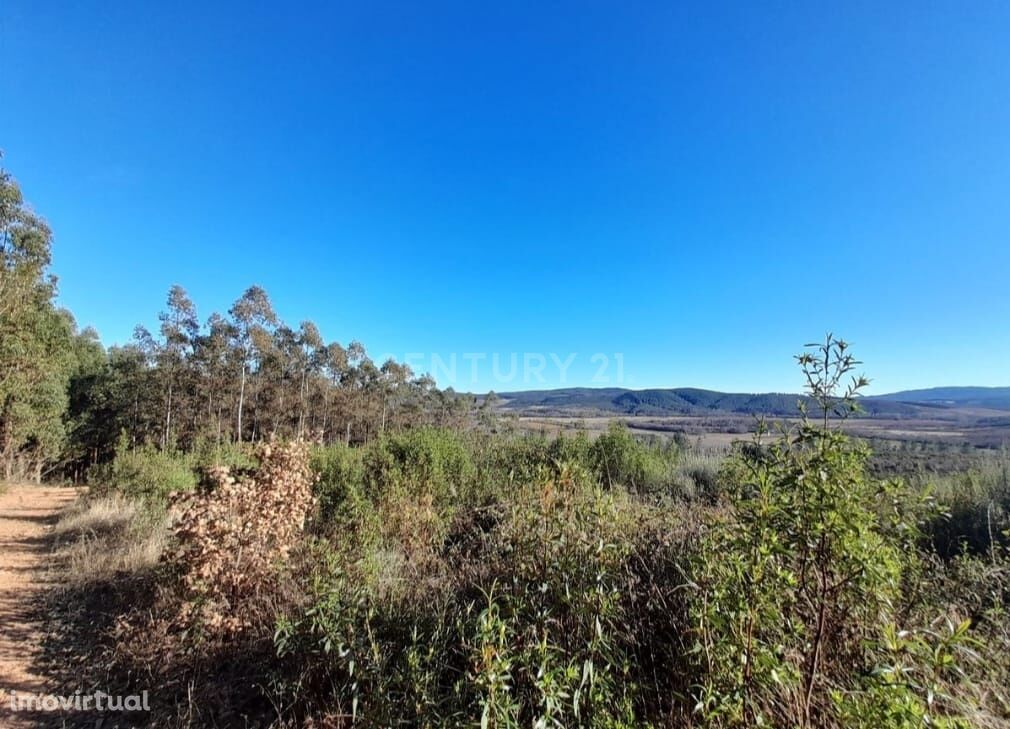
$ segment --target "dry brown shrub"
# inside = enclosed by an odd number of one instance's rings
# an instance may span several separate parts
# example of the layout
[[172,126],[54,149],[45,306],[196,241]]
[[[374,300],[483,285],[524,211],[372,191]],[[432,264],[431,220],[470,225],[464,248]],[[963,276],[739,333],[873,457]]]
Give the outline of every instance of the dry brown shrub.
[[207,491],[186,493],[174,498],[170,508],[177,545],[166,556],[166,561],[179,571],[184,599],[177,618],[184,623],[198,623],[207,631],[224,637],[257,624],[259,599],[274,588],[278,571],[300,540],[306,519],[313,505],[313,475],[309,465],[309,445],[302,440],[286,444],[264,443],[256,449],[260,465],[252,476],[236,476],[226,467],[214,468],[210,475],[215,487]]
[[165,726],[248,726],[241,717],[272,713],[259,687],[274,655],[272,644],[273,622],[278,609],[298,599],[297,580],[289,579],[297,561],[296,549],[303,544],[303,527],[314,504],[308,444],[300,441],[287,444],[268,443],[258,446],[259,467],[252,474],[235,474],[225,468],[214,469],[210,489],[173,496],[169,508],[170,529],[175,538],[162,556],[156,590],[116,618],[110,632],[111,644],[102,660],[107,660],[109,673],[124,685],[137,680],[160,697]]

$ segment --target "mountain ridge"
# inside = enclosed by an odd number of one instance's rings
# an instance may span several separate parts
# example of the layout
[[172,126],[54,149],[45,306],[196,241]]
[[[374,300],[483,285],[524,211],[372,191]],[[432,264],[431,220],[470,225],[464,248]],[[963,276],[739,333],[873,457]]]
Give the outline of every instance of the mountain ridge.
[[[500,408],[512,411],[534,411],[540,413],[594,412],[630,415],[697,415],[723,413],[744,414],[791,415],[796,413],[798,401],[805,396],[795,393],[735,393],[695,388],[649,388],[637,390],[628,388],[608,387],[600,388],[575,387],[498,393]],[[978,408],[1010,411],[1010,387],[986,387],[961,386],[909,390],[859,398],[866,415],[873,416],[911,417],[939,409]]]

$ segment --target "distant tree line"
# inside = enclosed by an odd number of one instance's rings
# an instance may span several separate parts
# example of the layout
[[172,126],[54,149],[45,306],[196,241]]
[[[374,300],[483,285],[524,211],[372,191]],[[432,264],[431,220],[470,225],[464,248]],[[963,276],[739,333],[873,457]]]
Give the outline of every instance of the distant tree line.
[[202,324],[195,305],[181,286],[172,286],[156,332],[138,326],[132,343],[105,349],[93,329],[78,330],[72,315],[55,305],[56,279],[49,272],[52,236],[49,226],[26,205],[15,179],[0,169],[0,465],[4,479],[40,479],[56,471],[77,479],[89,466],[111,459],[118,444],[154,443],[164,449],[191,449],[199,445],[257,441],[272,437],[313,437],[328,442],[364,443],[384,431],[423,423],[450,425],[469,417],[474,400],[438,389],[430,376],[417,376],[406,366],[391,360],[379,365],[372,361],[360,343],[325,342],[316,325],[306,320],[295,329],[279,320],[264,289],[250,286],[225,315],[213,313]]

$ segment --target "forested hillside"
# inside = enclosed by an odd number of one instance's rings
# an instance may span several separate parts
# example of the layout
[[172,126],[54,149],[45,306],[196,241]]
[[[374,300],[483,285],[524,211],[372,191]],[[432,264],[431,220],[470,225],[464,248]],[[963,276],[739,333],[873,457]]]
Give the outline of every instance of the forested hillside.
[[[807,400],[804,395],[779,393],[728,393],[696,388],[659,388],[636,390],[621,388],[562,388],[553,390],[524,391],[500,393],[501,405],[504,409],[518,412],[527,411],[545,414],[573,414],[678,415],[743,414],[781,416],[795,415],[798,402]],[[923,413],[923,408],[896,398],[861,398],[862,414],[898,417],[915,416]]]
[[974,407],[1003,410],[1010,410],[1010,387],[939,387],[916,390],[910,390],[876,396],[873,400],[883,400],[910,403],[923,403],[938,406],[951,406]]

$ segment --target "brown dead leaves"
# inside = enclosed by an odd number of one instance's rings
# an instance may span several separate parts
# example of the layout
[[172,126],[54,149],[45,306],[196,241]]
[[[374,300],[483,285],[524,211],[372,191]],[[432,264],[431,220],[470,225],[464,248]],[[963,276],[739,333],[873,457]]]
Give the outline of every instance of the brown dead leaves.
[[181,577],[184,600],[178,617],[186,623],[199,623],[206,632],[223,636],[239,632],[255,624],[263,596],[275,588],[278,572],[300,539],[306,519],[313,505],[313,475],[309,465],[309,445],[302,440],[285,444],[265,443],[258,447],[259,467],[252,476],[236,476],[226,467],[217,467],[210,473],[214,486],[210,491],[185,493],[173,500],[171,511],[177,546],[166,555],[166,561],[177,569]]

